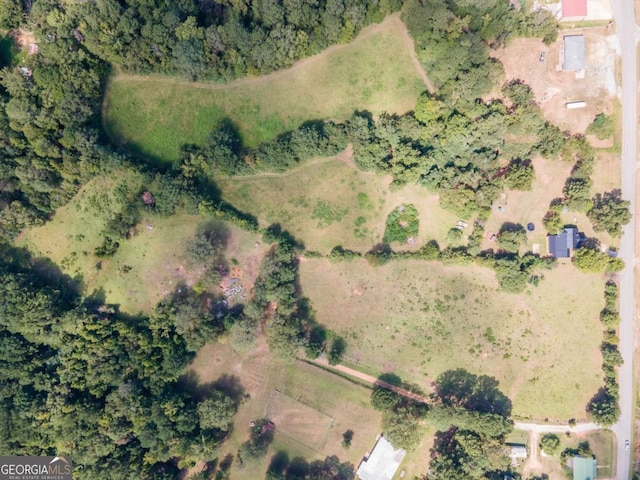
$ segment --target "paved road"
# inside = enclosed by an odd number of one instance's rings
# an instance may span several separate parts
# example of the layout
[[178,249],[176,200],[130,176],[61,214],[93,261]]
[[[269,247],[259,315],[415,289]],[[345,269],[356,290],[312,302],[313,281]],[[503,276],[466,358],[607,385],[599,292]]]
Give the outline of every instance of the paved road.
[[[625,363],[619,370],[621,420],[613,428],[618,440],[617,465],[616,480],[629,480],[632,470],[632,449],[626,452],[624,442],[633,438],[634,413],[633,409],[634,401],[633,375],[634,317],[635,310],[634,293],[634,273],[635,215],[634,220],[624,229],[621,244],[621,255],[626,265],[620,276],[620,350]],[[635,23],[634,2],[630,0],[611,0],[617,34],[621,45],[622,67],[622,96],[623,118],[622,159],[622,194],[624,198],[631,201],[631,211],[635,214],[637,156],[636,148],[637,138],[637,77],[636,54],[637,27]]]

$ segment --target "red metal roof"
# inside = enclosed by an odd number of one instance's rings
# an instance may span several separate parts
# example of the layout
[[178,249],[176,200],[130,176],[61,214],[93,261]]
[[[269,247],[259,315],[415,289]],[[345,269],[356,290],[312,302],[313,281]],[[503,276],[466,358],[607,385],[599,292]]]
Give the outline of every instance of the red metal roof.
[[583,17],[587,16],[587,0],[563,0],[562,5],[562,17]]

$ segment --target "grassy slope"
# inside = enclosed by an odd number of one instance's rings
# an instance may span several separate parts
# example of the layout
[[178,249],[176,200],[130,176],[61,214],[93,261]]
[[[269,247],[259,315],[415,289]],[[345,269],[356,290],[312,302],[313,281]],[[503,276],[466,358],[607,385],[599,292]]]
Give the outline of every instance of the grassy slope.
[[131,150],[162,162],[175,161],[182,144],[202,144],[213,127],[224,118],[228,118],[237,126],[245,146],[254,146],[307,121],[327,118],[341,120],[351,115],[354,110],[401,113],[411,110],[419,93],[425,89],[412,63],[403,36],[405,28],[396,14],[380,24],[366,29],[350,44],[336,47],[298,63],[291,68],[265,77],[244,79],[225,85],[187,82],[161,76],[137,77],[119,75],[112,79],[105,98],[105,122],[112,137],[126,143]]
[[[362,260],[332,265],[325,260],[310,260],[301,264],[302,293],[310,298],[317,312],[318,320],[347,338],[349,360],[374,367],[378,372],[393,371],[405,379],[417,382],[426,387],[440,372],[459,367],[494,376],[500,380],[502,389],[514,401],[514,414],[539,418],[582,418],[587,401],[601,384],[599,345],[602,335],[597,313],[602,307],[602,280],[598,276],[581,274],[568,265],[546,273],[539,287],[519,295],[506,294],[500,291],[491,271],[474,266],[454,267],[434,262],[400,261],[375,269]],[[568,277],[572,288],[566,288]]]
[[[224,198],[241,209],[255,215],[265,224],[277,222],[299,239],[303,241],[308,249],[327,253],[333,246],[340,245],[346,248],[365,251],[382,240],[387,215],[401,204],[414,203],[419,212],[420,229],[415,249],[430,239],[444,240],[447,230],[455,225],[457,217],[439,207],[437,198],[422,187],[413,185],[391,192],[387,189],[391,178],[358,171],[351,164],[346,153],[337,158],[308,163],[301,168],[284,175],[264,175],[250,178],[220,179],[218,183]],[[318,211],[319,202],[323,202],[331,208],[345,214],[329,224],[318,218],[313,218]],[[403,246],[394,244],[394,248],[409,248],[408,244]]]

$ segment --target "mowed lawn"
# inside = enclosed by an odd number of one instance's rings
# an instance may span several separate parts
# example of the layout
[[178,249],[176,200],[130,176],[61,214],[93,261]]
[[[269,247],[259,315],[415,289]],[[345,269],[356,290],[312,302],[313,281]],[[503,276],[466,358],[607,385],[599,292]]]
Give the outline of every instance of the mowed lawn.
[[347,151],[337,157],[315,160],[285,174],[268,174],[217,180],[223,198],[242,210],[254,215],[265,225],[279,223],[299,240],[303,241],[307,249],[328,253],[335,245],[363,252],[382,241],[387,215],[400,205],[413,203],[419,213],[419,234],[413,246],[394,243],[392,248],[409,250],[418,248],[432,238],[444,243],[447,231],[455,225],[457,217],[439,206],[437,197],[418,185],[410,185],[398,190],[389,191],[391,177],[362,172],[354,168]]
[[406,30],[398,15],[387,17],[381,24],[368,27],[351,43],[331,48],[322,53],[299,62],[289,69],[262,77],[241,79],[225,85],[210,83],[194,83],[174,78],[158,76],[142,77],[118,75],[111,79],[105,98],[104,118],[107,129],[114,140],[131,150],[159,162],[173,162],[178,158],[180,147],[186,144],[203,144],[214,127],[224,119],[229,119],[239,131],[244,146],[254,146],[301,125],[304,121],[324,119],[345,120],[356,110],[368,110],[375,114],[383,112],[404,113],[414,108],[417,97],[425,88],[411,60],[406,39]]
[[404,379],[428,388],[437,375],[449,369],[466,368],[474,373],[495,376],[500,382],[500,389],[513,400],[514,415],[523,418],[579,419],[585,417],[585,405],[601,385],[601,357],[598,349],[603,335],[598,313],[603,306],[603,280],[600,276],[583,274],[566,264],[547,272],[539,286],[519,295],[500,292],[493,271],[476,266],[445,266],[440,263],[409,260],[392,262],[382,267],[372,267],[364,260],[333,264],[323,259],[310,259],[300,264],[301,293],[310,298],[319,322],[343,336],[348,341],[347,360],[376,372],[394,372]]
[[[532,222],[536,230],[528,233],[526,250],[532,250],[536,243],[539,247],[539,254],[544,255],[548,254],[547,233],[542,222],[552,200],[563,197],[563,187],[573,168],[573,163],[560,160],[549,160],[538,157],[533,160],[536,177],[530,191],[516,191],[506,190],[502,196],[494,202],[491,215],[485,223],[485,237],[483,243],[483,249],[497,248],[496,243],[490,240],[491,235],[499,232],[500,228],[505,222],[518,223],[524,226]],[[605,192],[620,188],[620,163],[619,156],[609,152],[597,151],[594,167],[592,194]],[[566,225],[574,224],[589,237],[597,237],[605,245],[619,246],[619,238],[612,238],[607,232],[595,232],[585,213],[567,212],[561,215]]]
[[[192,267],[185,261],[184,248],[187,242],[195,233],[198,225],[208,220],[204,217],[180,213],[167,217],[148,215],[135,227],[135,234],[132,238],[119,240],[120,247],[114,256],[101,259],[95,256],[94,251],[102,242],[101,234],[111,214],[97,205],[94,198],[107,196],[117,185],[118,174],[110,178],[98,177],[89,182],[67,205],[58,209],[52,219],[44,225],[26,230],[18,239],[17,244],[29,248],[36,256],[47,257],[60,267],[63,272],[75,278],[86,295],[96,294],[107,303],[119,305],[121,311],[131,314],[148,313],[166,295],[172,292],[181,284],[194,285],[203,271],[199,268]],[[253,247],[259,236],[244,231],[230,224],[225,224],[228,235],[227,255],[229,259],[235,258],[241,267],[238,276],[251,285],[257,273],[263,250]]]

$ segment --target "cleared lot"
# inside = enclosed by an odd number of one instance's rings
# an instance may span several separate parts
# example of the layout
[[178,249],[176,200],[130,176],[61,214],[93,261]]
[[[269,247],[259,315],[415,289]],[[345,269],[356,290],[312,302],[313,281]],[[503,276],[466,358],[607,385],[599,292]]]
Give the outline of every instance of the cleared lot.
[[[618,40],[611,28],[597,27],[598,28],[561,30],[555,43],[547,48],[539,39],[513,39],[506,48],[496,52],[496,56],[504,65],[507,80],[520,79],[530,85],[546,119],[563,129],[576,133],[583,133],[598,112],[611,113],[613,109],[613,98],[616,93],[616,48]],[[574,72],[561,71],[563,35],[585,35],[586,63],[585,77],[577,79]],[[565,103],[585,100],[587,107],[582,109],[566,110]],[[541,52],[546,52],[546,61],[540,62]]]

